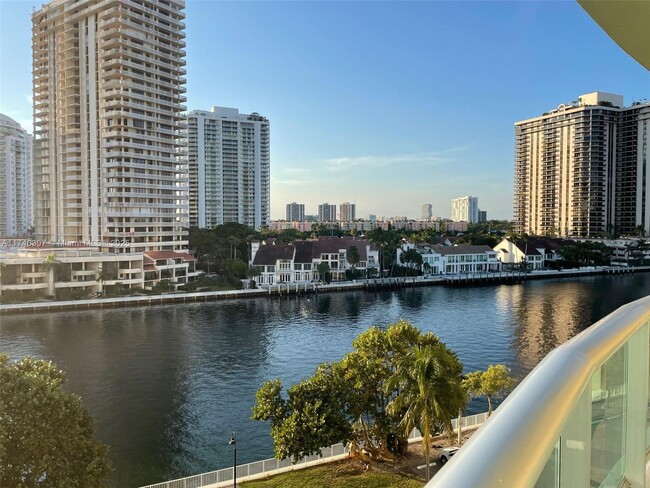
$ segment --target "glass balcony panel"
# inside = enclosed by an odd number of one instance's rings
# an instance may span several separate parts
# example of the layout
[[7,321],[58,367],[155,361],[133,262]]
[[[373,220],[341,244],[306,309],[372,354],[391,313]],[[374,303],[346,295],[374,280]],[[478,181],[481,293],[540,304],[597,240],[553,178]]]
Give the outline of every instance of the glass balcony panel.
[[591,420],[591,454],[590,487],[610,487],[617,488],[622,480],[625,463],[624,455],[625,449],[627,390],[627,373],[626,369],[627,349],[627,343],[611,356],[592,376],[591,387],[592,397]]
[[560,472],[560,442],[557,442],[550,455],[548,460],[535,484],[535,488],[559,488]]
[[561,478],[560,486],[567,487],[590,486],[590,462],[591,454],[590,443],[591,435],[590,424],[592,401],[592,395],[591,388],[586,387],[580,397],[578,402],[569,416],[561,437]]

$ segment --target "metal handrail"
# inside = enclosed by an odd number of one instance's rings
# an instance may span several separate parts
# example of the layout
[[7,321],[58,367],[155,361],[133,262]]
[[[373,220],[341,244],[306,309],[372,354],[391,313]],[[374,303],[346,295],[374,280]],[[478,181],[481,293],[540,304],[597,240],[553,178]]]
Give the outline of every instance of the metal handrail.
[[426,487],[482,487],[533,487],[538,479],[567,422],[568,418],[591,379],[594,372],[611,356],[631,338],[633,334],[650,321],[650,295],[623,306],[599,321],[550,353],[508,397],[482,427],[429,483]]

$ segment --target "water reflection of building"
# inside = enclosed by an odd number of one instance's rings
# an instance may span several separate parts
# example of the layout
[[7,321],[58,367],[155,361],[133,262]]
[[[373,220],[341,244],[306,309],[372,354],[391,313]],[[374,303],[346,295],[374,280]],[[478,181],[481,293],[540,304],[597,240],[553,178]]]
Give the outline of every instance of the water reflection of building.
[[513,347],[524,369],[530,370],[552,350],[572,337],[582,329],[584,320],[589,318],[584,317],[591,292],[586,283],[568,282],[545,288],[544,293],[539,293],[536,286],[501,286],[496,290],[497,308],[505,311],[509,310],[512,315],[514,328]]

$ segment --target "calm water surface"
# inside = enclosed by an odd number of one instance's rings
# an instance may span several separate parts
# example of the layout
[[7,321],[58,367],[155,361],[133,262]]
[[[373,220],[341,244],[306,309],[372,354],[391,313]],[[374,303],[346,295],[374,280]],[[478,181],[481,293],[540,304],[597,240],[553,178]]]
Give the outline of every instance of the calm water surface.
[[[2,317],[0,327],[0,350],[16,358],[32,355],[54,361],[69,374],[69,389],[81,396],[98,423],[98,437],[111,446],[111,454],[116,470],[112,479],[113,487],[134,487],[225,467],[231,464],[231,450],[227,443],[233,429],[238,435],[238,461],[243,463],[272,457],[272,441],[265,423],[249,420],[256,390],[267,379],[280,378],[286,386],[310,374],[323,361],[338,360],[351,349],[352,339],[372,325],[385,326],[401,318],[437,335],[457,352],[467,372],[503,362],[521,377],[534,367],[549,351],[622,304],[650,294],[650,272],[632,275],[528,282],[522,285],[459,289],[432,287],[377,293],[353,292],[296,298],[236,300],[205,304],[175,305]],[[483,403],[475,401],[468,407],[468,413],[485,410]]]

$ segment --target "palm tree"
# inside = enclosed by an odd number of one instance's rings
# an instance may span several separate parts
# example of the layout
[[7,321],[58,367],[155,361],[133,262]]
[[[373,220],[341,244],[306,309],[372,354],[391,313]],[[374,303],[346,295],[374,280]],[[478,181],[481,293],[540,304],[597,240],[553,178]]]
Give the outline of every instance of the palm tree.
[[54,270],[57,264],[61,262],[57,258],[55,253],[50,253],[52,254],[47,255],[45,259],[42,263],[45,269],[48,273],[48,295],[53,296],[55,293],[55,285]]
[[103,268],[101,268],[101,267],[97,269],[97,273],[96,278],[99,283],[99,292],[103,294],[103,285],[106,275]]
[[352,269],[353,274],[355,272],[356,266],[360,261],[360,254],[358,248],[355,246],[350,246],[348,249],[347,256],[347,260],[350,265]]
[[439,428],[451,433],[452,427],[452,419],[460,409],[464,408],[467,401],[467,395],[461,384],[461,374],[462,366],[453,352],[449,351],[442,342],[427,340],[427,336],[420,344],[413,345],[397,366],[397,370],[387,383],[387,390],[391,391],[396,388],[399,393],[388,406],[389,413],[401,417],[399,424],[406,436],[416,427],[422,433],[422,447],[425,457],[427,482],[430,478],[429,467],[429,459],[432,437]]

